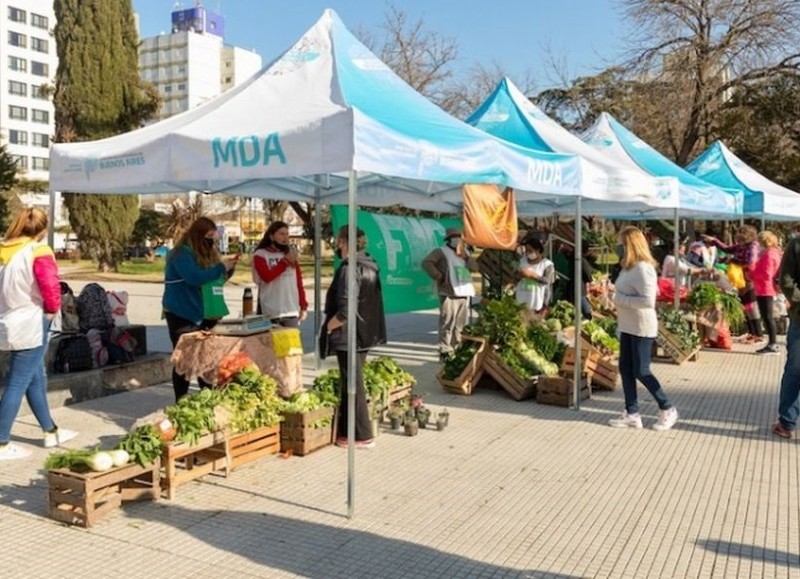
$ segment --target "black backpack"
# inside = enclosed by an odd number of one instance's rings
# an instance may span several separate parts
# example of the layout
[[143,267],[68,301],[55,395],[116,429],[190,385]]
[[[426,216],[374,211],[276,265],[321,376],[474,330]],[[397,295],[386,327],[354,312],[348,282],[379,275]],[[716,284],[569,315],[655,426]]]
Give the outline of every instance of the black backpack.
[[114,324],[113,316],[106,292],[98,283],[91,283],[86,285],[77,297],[77,302],[80,330],[84,333],[91,329],[97,329],[103,331],[109,330]]
[[65,335],[61,336],[54,355],[53,368],[53,373],[65,373],[89,370],[93,368],[92,350],[86,335],[79,334],[77,335]]

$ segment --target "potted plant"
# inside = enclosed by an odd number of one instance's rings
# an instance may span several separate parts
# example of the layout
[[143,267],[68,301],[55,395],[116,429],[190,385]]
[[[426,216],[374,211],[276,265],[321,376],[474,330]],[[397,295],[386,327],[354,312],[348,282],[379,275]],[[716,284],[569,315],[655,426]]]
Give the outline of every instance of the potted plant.
[[445,408],[437,414],[436,425],[438,430],[442,430],[449,425],[449,411]]
[[403,417],[406,411],[400,406],[395,405],[390,407],[387,412],[388,419],[389,419],[392,430],[398,430],[403,422]]
[[419,427],[425,429],[430,418],[431,412],[426,406],[421,406],[416,409],[416,414]]
[[404,427],[406,435],[410,436],[414,436],[418,434],[418,423],[414,409],[409,408],[405,413]]
[[376,437],[380,434],[380,424],[382,420],[383,410],[383,406],[380,402],[376,402],[372,407],[371,417],[372,423],[373,436]]

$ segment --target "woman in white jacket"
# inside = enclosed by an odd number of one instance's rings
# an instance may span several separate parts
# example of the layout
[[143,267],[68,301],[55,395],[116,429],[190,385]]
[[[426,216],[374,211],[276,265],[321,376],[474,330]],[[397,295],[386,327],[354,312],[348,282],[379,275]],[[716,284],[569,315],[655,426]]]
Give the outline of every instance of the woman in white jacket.
[[659,417],[652,429],[659,431],[669,430],[677,421],[678,413],[666,395],[660,383],[650,370],[653,344],[658,331],[658,321],[655,308],[658,287],[654,261],[644,235],[637,227],[629,226],[620,231],[620,242],[624,249],[621,261],[621,271],[615,283],[614,303],[617,309],[617,324],[620,335],[620,352],[619,367],[625,399],[625,409],[621,417],[609,420],[610,426],[642,428],[642,421],[638,404],[636,381],[640,381],[655,399],[660,409]]

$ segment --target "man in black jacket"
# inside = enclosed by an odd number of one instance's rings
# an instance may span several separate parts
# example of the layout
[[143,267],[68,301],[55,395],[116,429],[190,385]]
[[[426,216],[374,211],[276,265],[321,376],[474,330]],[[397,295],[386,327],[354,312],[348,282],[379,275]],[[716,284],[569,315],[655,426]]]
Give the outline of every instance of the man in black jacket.
[[786,298],[789,310],[790,324],[787,333],[787,357],[781,382],[779,398],[779,418],[772,428],[773,433],[780,437],[789,439],[794,436],[800,411],[800,225],[795,225],[791,239],[784,252],[779,273],[779,283],[781,291]]
[[[374,446],[374,436],[363,383],[363,366],[370,348],[386,343],[386,325],[378,265],[365,251],[366,241],[364,231],[357,229],[356,279],[358,284],[358,305],[356,315],[356,367],[355,446],[368,448]],[[347,446],[348,399],[347,386],[348,374],[347,323],[354,318],[348,314],[347,302],[348,298],[348,226],[342,226],[339,231],[336,240],[336,251],[342,261],[326,294],[325,307],[325,322],[323,328],[327,333],[327,350],[336,353],[340,374],[340,407],[339,411],[337,445]]]

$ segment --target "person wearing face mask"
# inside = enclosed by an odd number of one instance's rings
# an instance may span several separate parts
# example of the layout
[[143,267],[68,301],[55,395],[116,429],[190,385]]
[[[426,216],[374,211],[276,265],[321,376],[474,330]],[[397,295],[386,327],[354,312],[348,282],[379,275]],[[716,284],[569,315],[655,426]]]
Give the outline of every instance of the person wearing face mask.
[[422,261],[422,266],[426,273],[434,280],[440,301],[439,334],[438,348],[441,362],[451,355],[461,341],[461,333],[468,320],[470,303],[470,298],[475,295],[471,272],[478,271],[478,264],[470,255],[463,242],[461,232],[456,228],[447,228],[445,232],[444,246],[435,249]]
[[[174,349],[181,335],[203,329],[210,329],[216,324],[216,320],[204,319],[204,312],[201,287],[205,284],[218,279],[224,275],[228,279],[233,273],[238,257],[222,258],[216,246],[217,240],[217,229],[215,223],[207,217],[201,217],[194,222],[179,239],[174,248],[167,256],[165,267],[165,289],[162,303],[171,341]],[[173,368],[172,379],[176,401],[188,393],[189,380]],[[198,382],[201,388],[207,388],[211,385],[198,377]]]
[[521,278],[516,287],[516,298],[519,303],[524,304],[529,310],[544,315],[552,297],[552,286],[555,280],[555,268],[553,262],[544,257],[544,247],[541,241],[535,237],[529,236],[523,240],[524,253],[519,262],[519,270]]
[[348,400],[347,384],[349,367],[348,360],[347,324],[354,320],[356,327],[356,366],[354,370],[356,385],[355,414],[355,446],[359,448],[370,448],[374,446],[374,435],[363,380],[363,367],[370,349],[387,342],[385,317],[378,265],[366,251],[366,236],[360,228],[356,231],[356,278],[358,286],[357,296],[358,302],[356,314],[348,313],[348,269],[350,265],[348,258],[348,225],[340,227],[335,243],[337,255],[342,259],[326,295],[322,330],[325,334],[326,352],[335,352],[340,373],[340,403],[338,416],[336,445],[347,446]]
[[306,318],[308,306],[298,259],[299,255],[296,249],[288,245],[289,239],[288,225],[281,221],[276,221],[269,226],[254,253],[252,267],[253,280],[258,286],[260,313],[270,317],[272,323],[286,327],[296,328]]

